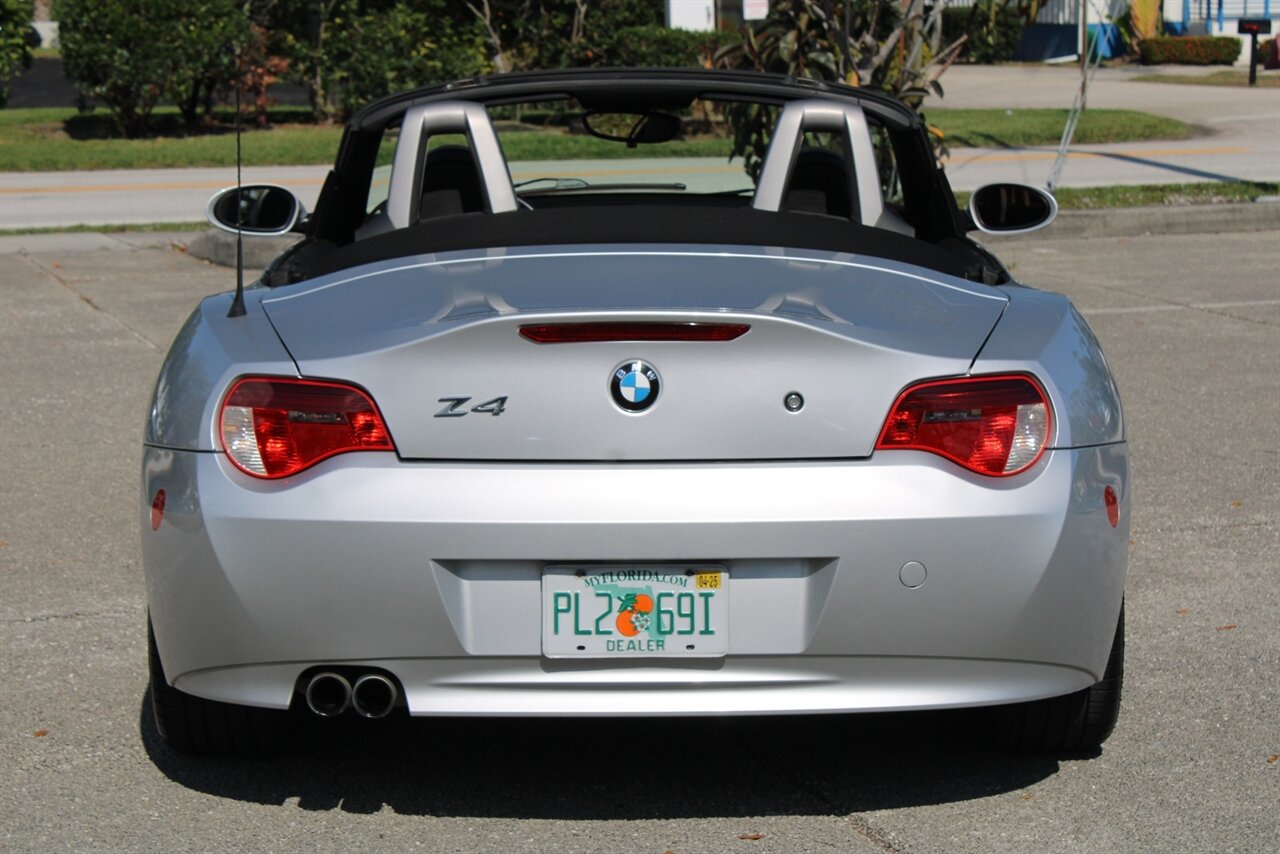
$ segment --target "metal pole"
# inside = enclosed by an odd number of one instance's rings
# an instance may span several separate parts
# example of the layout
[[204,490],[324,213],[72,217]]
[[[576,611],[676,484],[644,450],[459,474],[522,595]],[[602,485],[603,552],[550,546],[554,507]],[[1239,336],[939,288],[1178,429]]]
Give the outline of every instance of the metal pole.
[[1080,54],[1082,80],[1087,75],[1088,63],[1088,39],[1087,34],[1088,0],[1081,0],[1080,7],[1080,25],[1078,37],[1079,50]]
[[1086,108],[1088,86],[1101,61],[1102,52],[1098,43],[1101,33],[1099,28],[1091,45],[1087,43],[1083,54],[1087,57],[1094,55],[1096,49],[1096,56],[1091,69],[1087,67],[1082,75],[1081,85],[1069,114],[1061,137],[1057,154],[1045,186],[1051,194],[1056,190],[1075,130],[1082,115]]

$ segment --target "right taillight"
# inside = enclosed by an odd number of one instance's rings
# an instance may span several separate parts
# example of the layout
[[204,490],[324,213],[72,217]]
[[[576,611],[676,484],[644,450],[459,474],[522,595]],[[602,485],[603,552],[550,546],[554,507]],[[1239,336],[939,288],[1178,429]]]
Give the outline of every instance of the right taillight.
[[991,476],[1008,476],[1024,471],[1036,462],[1044,451],[1050,434],[1051,416],[1047,398],[1039,384],[1029,377],[1018,375],[1002,375],[922,382],[905,390],[893,406],[876,446],[877,450],[909,449],[927,451],[943,456],[976,473]]

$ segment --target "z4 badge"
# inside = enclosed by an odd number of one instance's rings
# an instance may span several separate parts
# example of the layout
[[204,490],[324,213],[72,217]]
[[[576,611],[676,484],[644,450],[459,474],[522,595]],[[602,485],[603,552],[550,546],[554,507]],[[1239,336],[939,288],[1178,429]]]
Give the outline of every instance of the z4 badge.
[[463,417],[470,413],[487,414],[499,417],[506,409],[507,396],[501,396],[476,405],[468,409],[465,405],[473,398],[469,397],[449,397],[439,398],[437,402],[447,404],[435,414],[435,418],[454,417]]

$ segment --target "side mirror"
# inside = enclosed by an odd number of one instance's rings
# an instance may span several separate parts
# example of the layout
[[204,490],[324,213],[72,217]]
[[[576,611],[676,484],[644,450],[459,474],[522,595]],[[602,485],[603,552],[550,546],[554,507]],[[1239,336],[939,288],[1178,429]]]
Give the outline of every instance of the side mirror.
[[1008,183],[998,183],[983,186],[973,192],[970,198],[968,211],[977,229],[990,234],[1018,234],[1031,232],[1045,227],[1053,221],[1058,211],[1057,203],[1053,195],[1044,190],[1027,185]]
[[295,194],[286,188],[275,185],[260,184],[228,188],[218,192],[210,200],[206,209],[206,217],[214,227],[234,233],[240,230],[247,236],[277,236],[289,233],[306,215],[305,208]]

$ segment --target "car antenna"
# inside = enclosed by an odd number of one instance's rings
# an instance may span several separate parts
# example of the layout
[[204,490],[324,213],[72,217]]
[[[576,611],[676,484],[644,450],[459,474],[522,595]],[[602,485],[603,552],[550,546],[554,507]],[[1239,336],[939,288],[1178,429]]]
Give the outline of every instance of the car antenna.
[[235,114],[236,162],[236,286],[235,295],[227,316],[230,318],[246,316],[244,299],[242,233],[243,218],[241,163],[241,101],[240,96],[241,80],[238,72],[235,84]]

